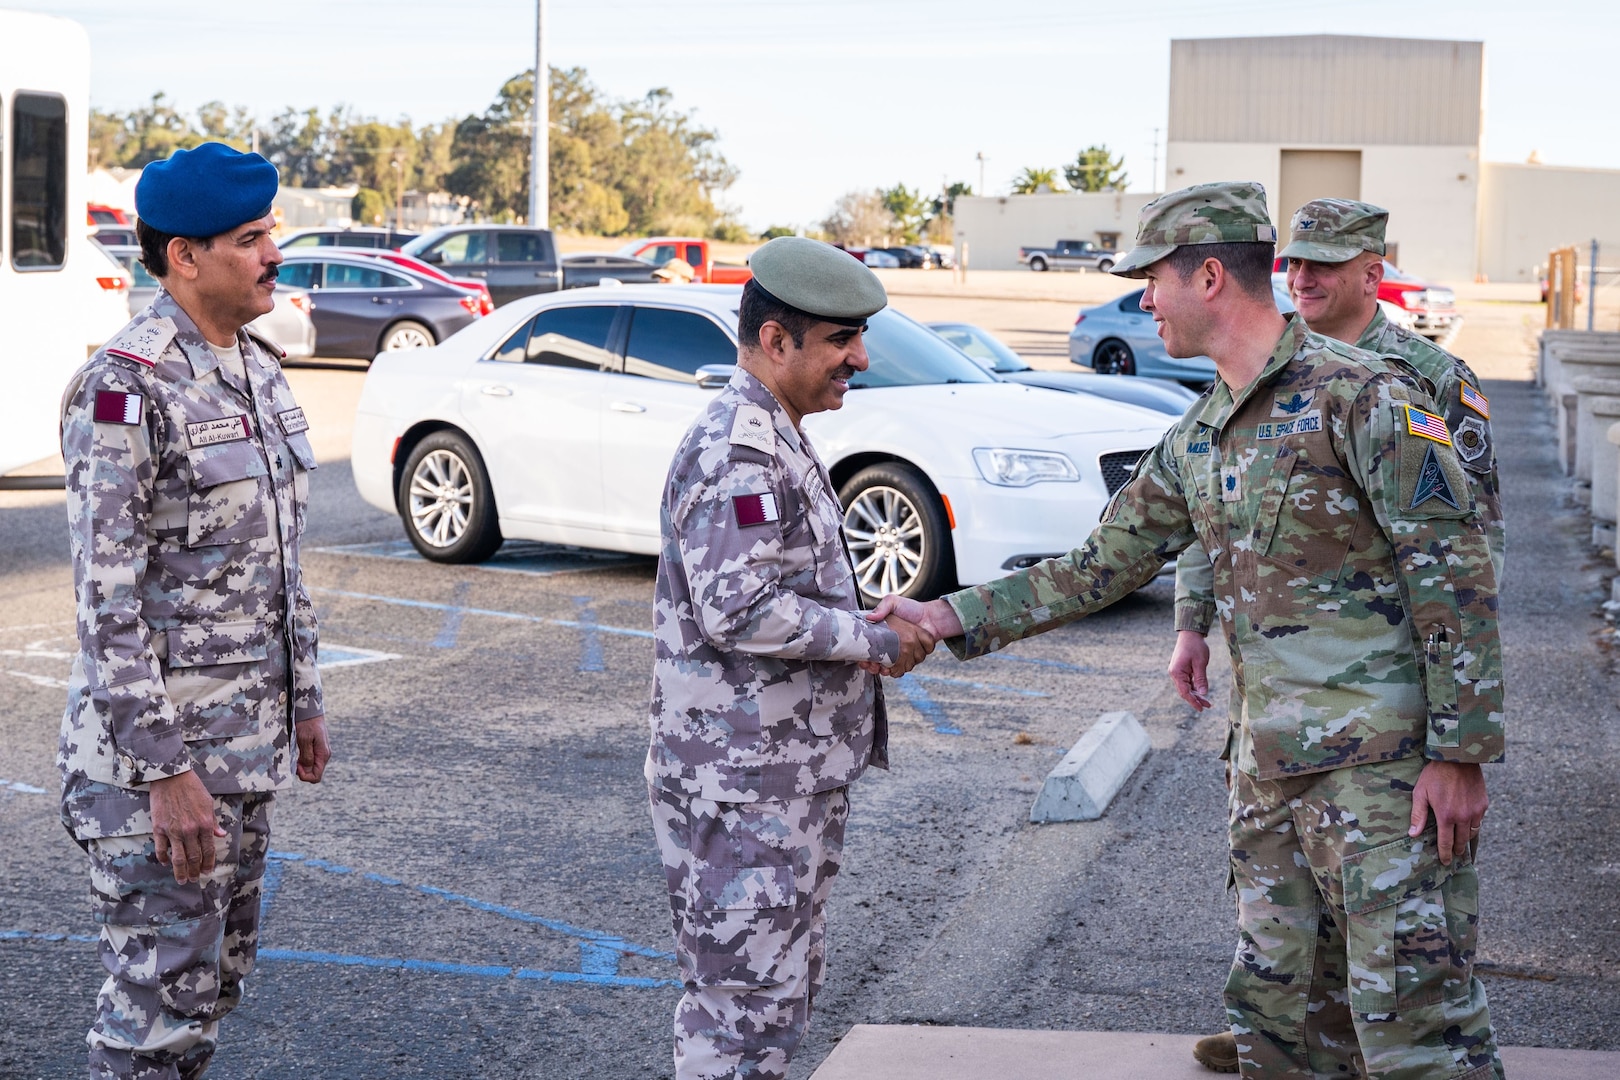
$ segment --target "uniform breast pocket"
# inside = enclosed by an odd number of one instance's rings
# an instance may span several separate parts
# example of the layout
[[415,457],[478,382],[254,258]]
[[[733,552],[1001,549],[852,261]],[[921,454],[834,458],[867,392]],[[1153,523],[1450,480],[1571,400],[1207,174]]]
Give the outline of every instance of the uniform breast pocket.
[[166,630],[165,687],[179,717],[187,741],[224,739],[257,732],[263,697],[263,664],[267,657],[268,639],[264,625],[256,620],[194,624]]
[[842,515],[835,503],[823,501],[810,507],[808,514],[815,545],[814,558],[817,591],[825,598],[837,601],[852,592],[852,570],[842,542]]
[[309,473],[315,470],[317,466],[313,451],[306,435],[301,432],[288,437],[287,442],[295,462],[294,475],[294,495],[300,508],[307,504],[309,485]]
[[1331,583],[1339,577],[1355,529],[1359,503],[1348,480],[1337,471],[1317,469],[1304,447],[1281,447],[1278,452],[1260,504],[1254,541],[1256,554],[1288,575],[1290,584]]
[[250,441],[244,440],[187,452],[192,484],[187,509],[187,547],[233,544],[266,536],[269,528],[264,502],[270,495],[267,465],[258,447]]

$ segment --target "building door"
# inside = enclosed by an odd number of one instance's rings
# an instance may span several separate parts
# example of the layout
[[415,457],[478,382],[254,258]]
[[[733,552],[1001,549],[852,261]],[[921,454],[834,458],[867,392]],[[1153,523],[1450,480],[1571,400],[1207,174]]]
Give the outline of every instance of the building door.
[[1304,203],[1317,198],[1335,197],[1356,200],[1360,199],[1361,151],[1285,150],[1281,152],[1281,163],[1279,200],[1272,208],[1281,241],[1285,243],[1292,214]]

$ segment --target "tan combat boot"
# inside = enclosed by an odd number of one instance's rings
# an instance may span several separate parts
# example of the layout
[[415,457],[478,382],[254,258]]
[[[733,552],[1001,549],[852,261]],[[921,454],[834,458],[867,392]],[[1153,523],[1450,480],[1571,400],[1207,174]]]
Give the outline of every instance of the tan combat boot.
[[1193,1055],[1198,1062],[1207,1069],[1220,1073],[1238,1073],[1238,1055],[1234,1035],[1227,1031],[1200,1039],[1194,1046]]

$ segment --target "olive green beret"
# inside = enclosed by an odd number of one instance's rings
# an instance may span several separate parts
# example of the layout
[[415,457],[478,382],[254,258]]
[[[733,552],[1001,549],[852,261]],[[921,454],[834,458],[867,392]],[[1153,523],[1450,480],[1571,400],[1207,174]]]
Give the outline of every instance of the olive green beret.
[[821,320],[857,327],[887,305],[887,293],[875,274],[857,258],[827,243],[803,237],[777,237],[759,248],[749,261],[755,286],[784,304]]
[[1141,209],[1135,247],[1111,269],[1114,275],[1141,278],[1144,268],[1160,260],[1182,246],[1215,243],[1242,242],[1276,242],[1276,231],[1270,220],[1263,187],[1258,182],[1217,182],[1196,185],[1162,195]]
[[1367,203],[1337,198],[1325,198],[1308,202],[1292,215],[1290,242],[1278,253],[1279,257],[1331,263],[1346,262],[1365,251],[1384,255],[1388,210]]

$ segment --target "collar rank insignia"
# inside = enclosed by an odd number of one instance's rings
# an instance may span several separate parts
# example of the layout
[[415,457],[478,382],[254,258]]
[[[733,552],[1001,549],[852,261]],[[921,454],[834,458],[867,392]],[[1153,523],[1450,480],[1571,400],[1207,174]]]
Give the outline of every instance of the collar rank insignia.
[[1408,433],[1448,446],[1452,446],[1452,440],[1443,418],[1415,406],[1407,405],[1405,409]]
[[1434,446],[1429,446],[1427,450],[1409,509],[1416,509],[1431,498],[1438,498],[1456,510],[1461,508],[1440,464]]
[[1487,420],[1490,416],[1490,408],[1488,398],[1465,382],[1461,386],[1461,402]]
[[1275,397],[1272,415],[1277,417],[1294,416],[1299,414],[1311,404],[1313,398],[1295,391],[1292,395]]
[[778,521],[780,516],[776,498],[773,493],[732,496],[734,514],[740,527],[756,526]]
[[109,423],[133,426],[141,422],[144,398],[142,394],[102,390],[96,392],[93,416],[94,421],[98,423]]

